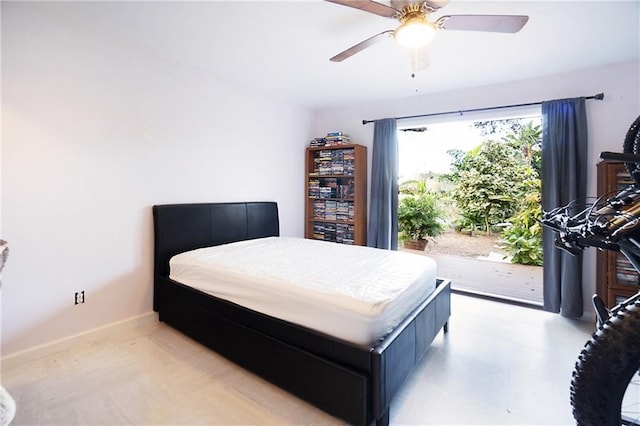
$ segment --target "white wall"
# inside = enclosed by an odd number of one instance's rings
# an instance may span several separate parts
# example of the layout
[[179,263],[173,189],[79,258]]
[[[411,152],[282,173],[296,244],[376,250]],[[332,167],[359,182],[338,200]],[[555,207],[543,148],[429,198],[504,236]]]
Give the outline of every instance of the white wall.
[[[3,276],[2,297],[2,356],[151,311],[152,290],[152,236],[151,205],[160,203],[249,200],[275,200],[280,205],[282,235],[302,236],[303,228],[304,149],[309,139],[334,130],[348,131],[356,142],[371,146],[373,125],[362,126],[361,120],[588,95],[604,90],[607,100],[588,104],[592,154],[589,161],[595,166],[598,151],[618,149],[628,126],[639,112],[638,63],[622,64],[547,78],[371,104],[320,112],[317,122],[309,111],[255,95],[208,74],[159,59],[152,54],[103,37],[80,23],[60,20],[39,3],[5,2],[2,6],[2,138],[0,212],[2,235],[10,243],[11,255]],[[86,290],[86,304],[73,307],[73,293]],[[594,288],[593,280],[587,275],[585,299]],[[591,174],[589,191],[595,193],[595,174]],[[585,267],[592,274],[594,255]]]
[[[321,134],[336,129],[349,133],[356,142],[372,147],[373,124],[362,125],[362,119],[367,120],[479,108],[535,102],[546,100],[593,95],[602,92],[606,93],[604,101],[587,100],[587,115],[590,152],[589,158],[588,195],[596,195],[596,166],[601,151],[620,151],[626,131],[640,112],[640,67],[638,62],[628,62],[535,79],[510,82],[502,84],[420,96],[385,102],[356,105],[346,108],[322,111],[318,115],[315,134]],[[595,249],[590,249],[585,256],[584,279],[583,283],[585,308],[592,312],[590,299],[595,290]]]
[[[304,148],[313,135],[313,112],[261,97],[224,82],[211,75],[158,59],[150,53],[106,38],[79,23],[52,16],[40,3],[19,2],[2,4],[2,237],[10,242],[11,255],[4,271],[2,293],[2,356],[148,312],[152,310],[152,205],[161,203],[268,200],[279,202],[282,235],[303,236]],[[85,289],[86,304],[73,306],[73,294]]]

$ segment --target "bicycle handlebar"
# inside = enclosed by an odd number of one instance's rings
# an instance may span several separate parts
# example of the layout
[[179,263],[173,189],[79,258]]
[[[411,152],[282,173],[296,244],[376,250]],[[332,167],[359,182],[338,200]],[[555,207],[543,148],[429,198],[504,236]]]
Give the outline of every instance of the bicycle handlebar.
[[600,159],[606,160],[619,161],[631,163],[640,163],[640,155],[635,154],[621,153],[611,152],[605,151],[600,153]]
[[543,225],[558,232],[558,236],[555,242],[556,247],[575,255],[589,246],[607,250],[621,251],[620,244],[628,245],[623,241],[633,235],[637,235],[640,231],[640,186],[632,185],[622,190],[612,197],[605,200],[600,198],[590,206],[576,214],[569,214],[577,206],[573,203],[545,212],[541,221]]
[[606,237],[600,236],[590,232],[588,224],[584,217],[585,213],[584,211],[575,216],[570,216],[567,211],[569,206],[565,206],[553,210],[544,214],[542,224],[555,231],[559,234],[554,243],[555,247],[563,250],[573,255],[577,255],[583,250],[588,247],[593,247],[610,250],[619,250],[618,245],[606,239]]

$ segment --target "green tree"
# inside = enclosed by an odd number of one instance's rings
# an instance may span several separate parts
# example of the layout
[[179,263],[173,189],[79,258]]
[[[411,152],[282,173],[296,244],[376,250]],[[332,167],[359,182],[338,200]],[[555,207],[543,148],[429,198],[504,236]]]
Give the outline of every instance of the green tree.
[[542,229],[539,222],[542,218],[541,197],[541,127],[530,122],[523,126],[518,134],[511,134],[504,137],[505,142],[520,152],[524,160],[530,168],[527,174],[522,177],[522,194],[518,199],[517,212],[507,220],[508,225],[502,233],[501,240],[505,248],[512,256],[512,263],[542,266],[543,262],[542,237]]
[[462,219],[459,223],[459,228],[480,229],[489,234],[494,226],[504,222],[516,212],[517,200],[522,191],[521,178],[527,171],[528,167],[520,152],[507,143],[491,140],[487,140],[474,149],[465,153],[456,150],[448,152],[452,158],[452,173],[443,176],[455,185],[452,196],[461,212]]
[[520,131],[509,134],[503,139],[515,149],[520,150],[523,157],[527,164],[532,167],[539,178],[541,175],[541,137],[542,131],[540,125],[535,125],[530,121],[521,127]]
[[516,214],[507,220],[508,225],[501,235],[501,242],[508,253],[512,255],[512,263],[531,265],[542,266],[543,262],[542,235],[542,228],[539,221],[542,219],[541,196],[541,180],[536,176],[532,168],[530,175],[524,182],[524,193],[519,203],[519,208]]
[[510,134],[519,134],[524,126],[522,118],[513,118],[511,119],[481,121],[477,121],[473,123],[473,127],[479,129],[482,136],[492,137],[495,138]]

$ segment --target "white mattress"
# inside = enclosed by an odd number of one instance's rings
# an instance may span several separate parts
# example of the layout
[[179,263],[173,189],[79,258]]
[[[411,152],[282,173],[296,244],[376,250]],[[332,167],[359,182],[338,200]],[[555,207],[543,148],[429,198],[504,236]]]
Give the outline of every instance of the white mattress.
[[281,237],[269,237],[194,250],[176,255],[170,261],[170,278],[199,290],[259,312],[313,329],[359,345],[370,345],[386,335],[435,289],[436,265],[433,259],[421,255],[357,246],[351,246],[308,239]]

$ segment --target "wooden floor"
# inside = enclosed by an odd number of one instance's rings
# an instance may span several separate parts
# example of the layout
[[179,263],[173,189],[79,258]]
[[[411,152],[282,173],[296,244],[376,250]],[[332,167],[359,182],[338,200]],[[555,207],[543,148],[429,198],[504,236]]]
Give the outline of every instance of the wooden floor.
[[[93,340],[73,344],[64,350],[18,365],[2,367],[2,383],[16,400],[18,410],[13,425],[98,425],[209,424],[240,425],[339,424],[343,423],[245,371],[162,323],[153,322]],[[453,294],[449,334],[439,335],[415,373],[407,382],[391,406],[391,425],[446,425],[482,424],[501,425],[532,424],[573,425],[568,395],[571,373],[578,354],[593,329],[590,323],[570,320],[540,311]]]

